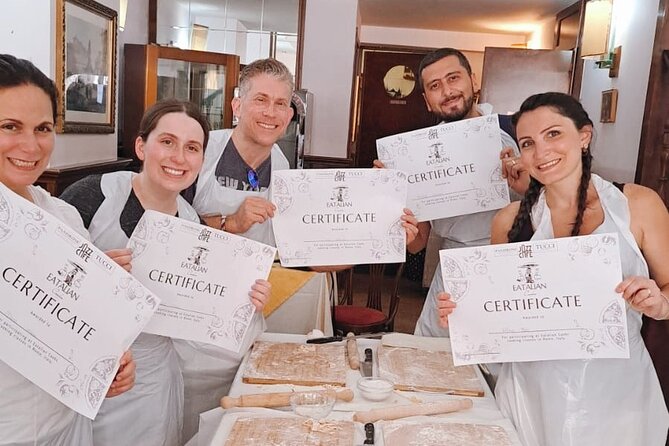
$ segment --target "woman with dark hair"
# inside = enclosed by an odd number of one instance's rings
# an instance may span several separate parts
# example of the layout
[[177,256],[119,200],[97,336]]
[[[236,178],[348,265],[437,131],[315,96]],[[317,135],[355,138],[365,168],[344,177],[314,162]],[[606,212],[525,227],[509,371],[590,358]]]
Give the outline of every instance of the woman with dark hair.
[[[82,235],[89,237],[76,210],[33,184],[46,168],[54,146],[54,128],[56,117],[56,88],[52,81],[30,62],[10,55],[0,54],[0,182],[19,195],[60,219]],[[0,360],[0,445],[92,445],[91,422],[67,407],[25,378],[4,362]],[[134,379],[134,363],[130,354],[126,353],[121,360],[121,364],[115,380],[107,394],[108,397],[121,394],[132,387]]]
[[[124,248],[145,210],[150,209],[196,222],[200,221],[196,211],[181,197],[180,192],[195,181],[202,165],[209,132],[209,124],[194,104],[174,99],[158,101],[145,112],[140,124],[139,134],[135,142],[135,152],[143,164],[140,174],[125,171],[87,177],[67,188],[60,197],[76,207],[90,233],[92,242],[101,249]],[[183,444],[182,433],[183,399],[184,385],[172,338],[142,332],[132,346],[137,366],[137,376],[135,388],[122,397],[104,402],[93,424],[95,446],[112,445],[175,446]],[[257,308],[262,309],[269,292],[269,283],[260,279],[249,294]],[[116,262],[124,263],[130,271],[131,253],[129,249],[121,249]]]
[[[669,266],[665,260],[669,248],[669,213],[658,195],[650,189],[635,184],[615,185],[591,173],[592,122],[579,102],[563,93],[545,93],[528,97],[514,116],[522,163],[531,174],[531,183],[523,201],[512,203],[498,213],[492,223],[492,244],[612,232],[619,234],[623,279],[616,289],[628,303],[626,312],[630,350],[630,359],[555,360],[503,364],[495,392],[501,411],[513,421],[524,445],[664,445],[666,440],[669,418],[655,370],[640,335],[642,313],[655,319],[669,319]],[[446,326],[455,306],[446,292],[438,296],[441,325]]]

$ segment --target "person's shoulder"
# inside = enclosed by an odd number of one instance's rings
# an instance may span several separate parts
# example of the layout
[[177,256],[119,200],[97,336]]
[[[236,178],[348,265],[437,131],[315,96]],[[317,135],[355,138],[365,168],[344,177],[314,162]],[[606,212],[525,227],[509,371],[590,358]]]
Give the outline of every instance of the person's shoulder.
[[59,198],[68,202],[72,198],[92,193],[96,194],[101,192],[101,184],[102,174],[95,174],[93,175],[89,175],[77,181],[66,188],[61,194]]
[[641,213],[657,209],[667,210],[664,203],[658,193],[648,187],[632,183],[626,183],[623,189],[623,193],[627,199],[632,212],[637,211]]

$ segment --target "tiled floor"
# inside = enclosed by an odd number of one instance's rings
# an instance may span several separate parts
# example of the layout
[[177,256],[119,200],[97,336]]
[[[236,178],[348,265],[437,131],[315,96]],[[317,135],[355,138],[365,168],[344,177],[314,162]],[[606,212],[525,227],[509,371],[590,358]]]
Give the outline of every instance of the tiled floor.
[[[400,279],[399,292],[400,299],[398,310],[395,321],[395,331],[400,332],[413,334],[416,322],[422,309],[424,300],[427,293],[427,289],[423,289],[420,283],[411,281],[404,277]],[[367,297],[368,277],[367,273],[357,272],[354,275],[354,305],[365,305]],[[392,286],[392,276],[385,277],[384,290]],[[387,312],[388,293],[384,293],[383,310]]]

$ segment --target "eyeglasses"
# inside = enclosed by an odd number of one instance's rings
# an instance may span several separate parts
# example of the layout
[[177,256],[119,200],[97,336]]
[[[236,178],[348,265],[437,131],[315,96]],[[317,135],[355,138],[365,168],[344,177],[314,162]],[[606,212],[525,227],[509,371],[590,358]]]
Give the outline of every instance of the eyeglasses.
[[248,169],[247,174],[247,178],[249,182],[249,183],[253,189],[258,189],[259,185],[259,181],[257,173],[254,169]]

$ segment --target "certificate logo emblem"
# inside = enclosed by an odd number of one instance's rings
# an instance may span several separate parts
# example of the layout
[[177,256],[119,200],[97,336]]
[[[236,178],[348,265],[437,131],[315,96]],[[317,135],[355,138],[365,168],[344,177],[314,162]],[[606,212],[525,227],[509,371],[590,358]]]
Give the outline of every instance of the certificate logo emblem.
[[446,155],[446,149],[443,143],[438,141],[429,145],[428,158],[425,164],[429,166],[434,165],[439,165],[448,163],[452,160]]
[[533,250],[531,245],[527,245],[521,244],[519,247],[518,253],[518,257],[522,259],[523,258],[532,258],[533,256]]
[[332,189],[332,193],[328,203],[325,205],[329,208],[349,208],[353,206],[353,204],[350,200],[349,192],[349,188],[346,186],[337,186]]
[[513,291],[521,291],[528,295],[536,294],[533,291],[547,288],[547,285],[540,280],[542,279],[539,265],[535,263],[529,263],[517,266],[517,272],[518,274],[516,280],[517,283],[513,285]]
[[187,260],[196,266],[201,266],[206,263],[207,257],[209,250],[209,248],[198,246],[192,248],[191,254],[189,256]]
[[65,266],[58,270],[58,275],[61,279],[63,283],[69,287],[79,288],[82,282],[86,275],[86,272],[83,267],[72,261],[68,259],[68,262]]

